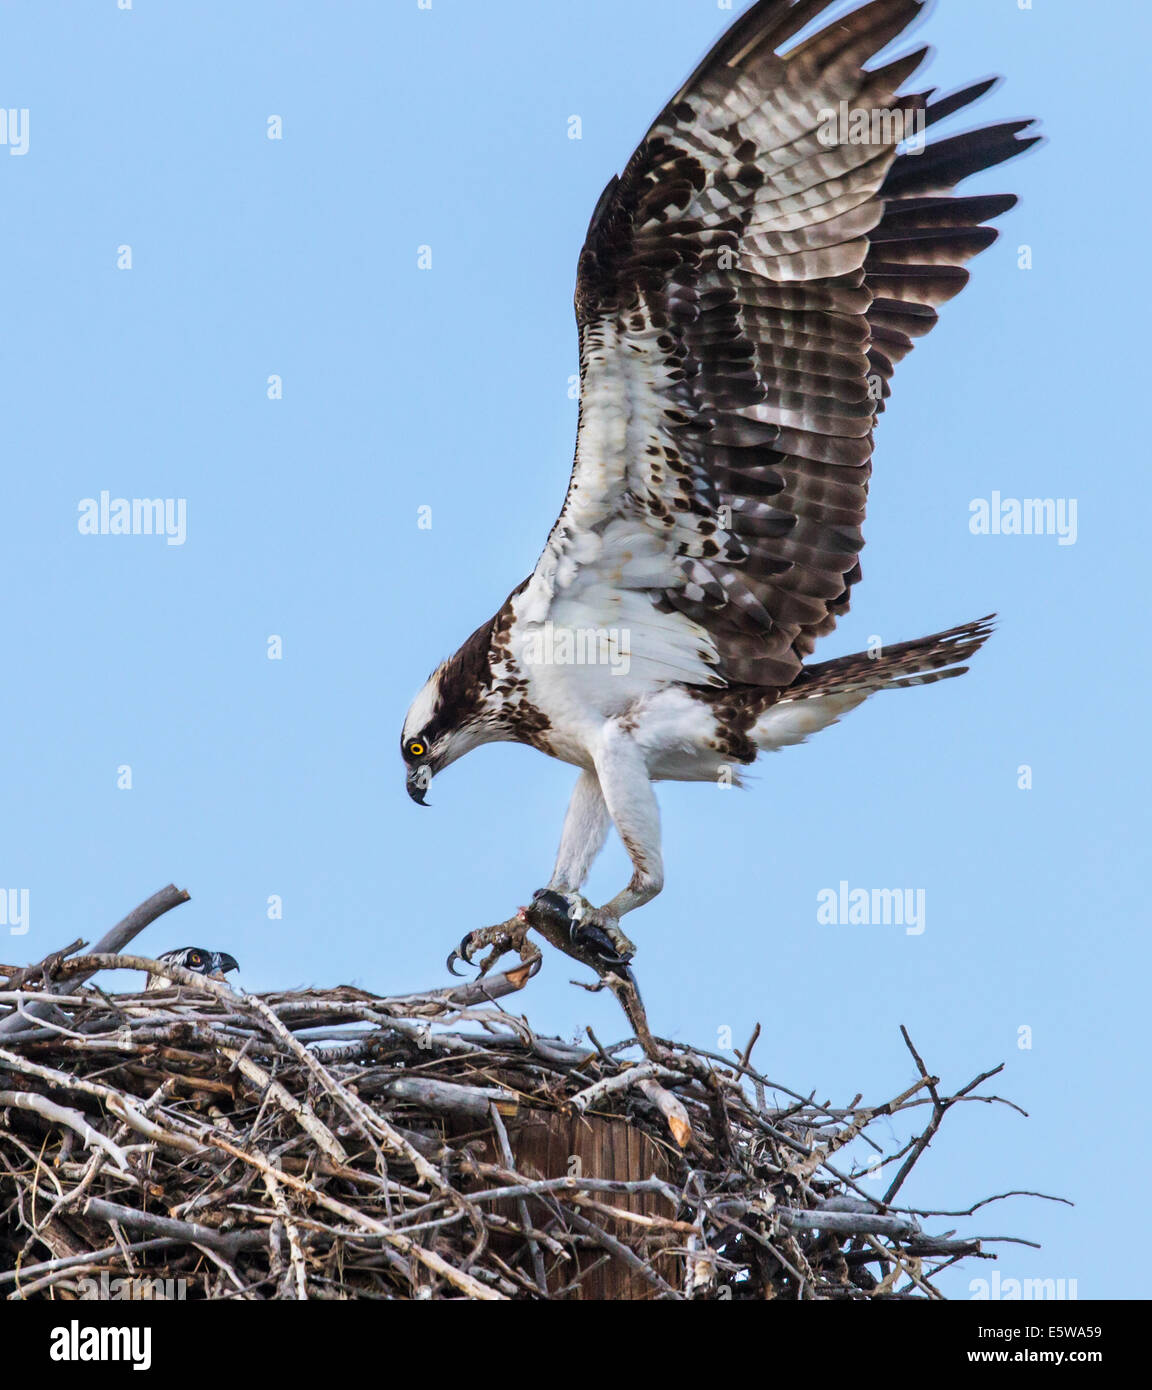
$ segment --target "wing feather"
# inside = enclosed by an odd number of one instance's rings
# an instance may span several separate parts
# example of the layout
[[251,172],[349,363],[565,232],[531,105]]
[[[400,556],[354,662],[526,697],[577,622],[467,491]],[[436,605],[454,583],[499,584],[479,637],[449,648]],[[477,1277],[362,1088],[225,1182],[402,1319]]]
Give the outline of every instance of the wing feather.
[[[655,636],[645,672],[653,680],[788,686],[816,641],[846,609],[859,566],[874,422],[888,396],[895,367],[969,279],[966,263],[996,239],[987,223],[1015,205],[1012,195],[952,196],[956,183],[1034,144],[1027,121],[1001,123],[922,145],[903,140],[966,108],[992,87],[989,79],[946,95],[902,92],[928,50],[867,67],[921,12],[920,0],[875,0],[836,18],[831,0],[760,0],[729,30],[671,101],[597,204],[580,259],[576,295],[581,367],[581,418],[569,497],[517,610],[526,624],[564,619],[607,623],[626,611]],[[829,138],[829,117],[848,110],[866,136]],[[829,22],[789,49],[793,37],[829,14]]]

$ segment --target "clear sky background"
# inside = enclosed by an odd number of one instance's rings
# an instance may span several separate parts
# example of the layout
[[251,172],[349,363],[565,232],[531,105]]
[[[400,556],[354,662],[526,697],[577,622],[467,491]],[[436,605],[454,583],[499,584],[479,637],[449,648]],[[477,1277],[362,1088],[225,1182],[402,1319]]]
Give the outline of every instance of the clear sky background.
[[[577,412],[567,384],[578,364],[570,301],[577,255],[594,201],[669,96],[733,15],[705,0],[344,0],[137,0],[127,13],[112,0],[8,0],[0,14],[0,106],[30,110],[28,153],[0,152],[3,741],[0,748],[0,888],[29,890],[30,931],[16,938],[0,925],[0,959],[25,961],[102,930],[169,880],[194,898],[138,939],[149,952],[190,943],[232,951],[248,989],[354,981],[384,993],[441,985],[445,953],[471,928],[503,919],[548,879],[574,770],[511,744],[480,749],[436,781],[425,813],[405,796],[397,745],[403,714],[429,669],[489,616],[534,564],[566,489]],[[902,365],[879,431],[862,586],[820,658],[931,632],[997,609],[1001,626],[963,680],[880,696],[808,745],[763,758],[747,791],[663,786],[667,891],[627,921],[654,1029],[707,1047],[765,1026],[754,1059],[780,1082],[838,1103],[895,1096],[916,1074],[897,1029],[902,1022],[946,1088],[1006,1060],[995,1088],[1031,1113],[971,1104],[952,1114],[904,1194],[913,1203],[957,1208],[1013,1187],[1063,1194],[1075,1208],[1017,1199],[948,1227],[1043,1241],[1042,1251],[1000,1245],[1000,1276],[1077,1279],[1080,1297],[1148,1296],[1143,1205],[1126,1206],[1147,1151],[1147,645],[1130,637],[1147,604],[1147,191],[1133,131],[1145,129],[1150,10],[1139,0],[1111,0],[1103,24],[1070,0],[942,0],[918,32],[938,50],[925,79],[946,89],[995,72],[1007,76],[977,119],[1042,116],[1049,144],[964,186],[1023,196],[936,332]],[[542,1032],[623,1034],[615,1003],[570,987],[576,965],[553,954],[528,992],[511,1000]],[[187,540],[79,535],[78,502],[100,494],[187,499]],[[1077,541],[970,534],[969,505],[991,495],[1077,499]],[[818,924],[817,893],[839,885],[924,889],[926,929]],[[613,844],[591,880],[594,901],[616,892],[629,870]],[[968,1273],[944,1286],[966,1298]]]

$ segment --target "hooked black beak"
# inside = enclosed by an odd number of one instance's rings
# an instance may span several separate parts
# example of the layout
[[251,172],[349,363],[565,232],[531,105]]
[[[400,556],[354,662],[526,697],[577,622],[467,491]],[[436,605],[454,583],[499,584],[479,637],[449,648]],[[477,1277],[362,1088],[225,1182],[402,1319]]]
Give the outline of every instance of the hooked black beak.
[[408,775],[406,782],[406,789],[411,799],[418,805],[424,807],[429,806],[425,799],[430,778],[426,766],[421,766]]
[[222,952],[217,955],[217,970],[221,973],[225,973],[239,969],[239,965],[235,958],[228,953]]

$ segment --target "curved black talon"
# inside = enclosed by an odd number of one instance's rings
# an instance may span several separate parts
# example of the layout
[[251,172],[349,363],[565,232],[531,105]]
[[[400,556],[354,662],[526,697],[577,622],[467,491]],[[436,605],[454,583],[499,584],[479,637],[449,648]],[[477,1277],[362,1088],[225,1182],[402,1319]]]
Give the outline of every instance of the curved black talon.
[[633,953],[622,954],[606,931],[595,923],[590,923],[580,920],[574,920],[569,927],[569,937],[573,942],[616,973],[628,973],[627,968]]
[[457,977],[462,976],[463,972],[455,971],[454,962],[459,959],[468,965],[472,965],[469,944],[475,933],[470,932],[463,937],[458,948],[448,955],[446,966],[449,973]]
[[559,923],[564,924],[567,928],[570,923],[570,905],[567,899],[559,892],[549,889],[538,889],[533,894],[533,907],[543,911],[557,918]]
[[613,972],[630,978],[629,964],[633,953],[622,954],[606,931],[597,924],[582,918],[572,918],[569,901],[557,890],[539,889],[533,895],[533,908],[548,913],[565,930],[571,942],[594,957]]

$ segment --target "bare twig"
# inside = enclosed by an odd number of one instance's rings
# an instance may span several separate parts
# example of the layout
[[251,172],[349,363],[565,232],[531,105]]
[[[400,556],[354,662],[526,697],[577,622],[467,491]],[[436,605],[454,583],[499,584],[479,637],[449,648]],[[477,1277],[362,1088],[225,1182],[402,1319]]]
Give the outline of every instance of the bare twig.
[[[919,1078],[886,1102],[819,1102],[814,1091],[782,1087],[750,1063],[759,1028],[742,1051],[726,1056],[653,1038],[630,971],[602,971],[596,985],[620,996],[635,1036],[617,1043],[581,1045],[543,1036],[498,1001],[523,988],[541,966],[538,956],[466,984],[385,998],[351,986],[258,995],[122,950],[146,919],[187,896],[172,889],[143,905],[86,955],[78,942],[32,966],[0,968],[6,1037],[0,1051],[0,1281],[9,1297],[60,1297],[97,1271],[156,1278],[194,1269],[208,1297],[544,1299],[611,1286],[615,1297],[792,1299],[938,1299],[938,1274],[959,1260],[988,1258],[984,1244],[1011,1239],[923,1229],[940,1216],[967,1217],[1014,1192],[976,1201],[963,1214],[896,1209],[890,1202],[955,1105],[1002,1102],[980,1088],[999,1069],[983,1072],[953,1095],[944,1090],[905,1035]],[[109,996],[92,974],[116,968],[167,975],[172,989]],[[882,1201],[834,1164],[868,1162],[865,1145],[899,1170]]]

